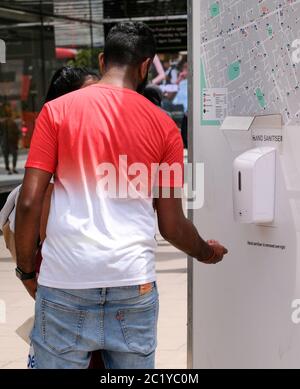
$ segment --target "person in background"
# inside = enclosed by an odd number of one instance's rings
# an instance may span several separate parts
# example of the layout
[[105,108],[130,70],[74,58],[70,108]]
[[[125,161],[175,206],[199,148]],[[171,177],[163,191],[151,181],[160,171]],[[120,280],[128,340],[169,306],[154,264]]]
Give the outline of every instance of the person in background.
[[[4,115],[5,117],[1,124],[2,140],[2,149],[4,157],[6,170],[9,175],[14,174],[18,174],[18,171],[16,170],[18,155],[19,140],[21,135],[18,127],[13,117],[12,109],[10,104],[6,104],[4,107]],[[10,169],[10,163],[9,158],[12,154],[12,169]]]
[[[84,68],[75,68],[66,66],[57,70],[51,80],[47,94],[46,103],[75,90],[86,87],[100,80],[98,75]],[[11,192],[5,204],[0,212],[0,229],[4,234],[6,245],[11,253],[14,260],[16,260],[14,240],[16,207],[21,188],[21,184]],[[53,187],[53,183],[50,183],[46,192],[41,217],[39,239],[41,243],[45,240],[48,217],[50,206]],[[41,258],[38,250],[36,267],[37,273],[39,270]],[[6,110],[10,116],[9,111],[10,110]]]
[[81,67],[76,67],[67,66],[60,68],[56,71],[51,80],[49,88],[46,96],[45,103],[47,103],[64,95],[70,93],[79,89],[93,84],[99,81],[99,76],[95,73],[85,68]]
[[166,78],[165,80],[165,84],[173,84],[173,85],[177,84],[178,74],[178,72],[176,64],[170,64],[170,61],[164,61],[163,64],[164,69]]
[[151,84],[156,85],[160,85],[166,78],[165,72],[162,64],[158,55],[154,56],[153,65],[156,71],[156,76],[152,79]]
[[[79,89],[87,87],[99,81],[100,77],[95,73],[84,67],[79,67],[65,66],[58,69],[54,74],[51,80],[45,101],[45,104],[62,96],[75,91]],[[46,237],[46,231],[48,218],[50,207],[51,199],[53,188],[53,183],[50,183],[47,191],[45,197],[41,221],[40,232],[40,239],[42,243]],[[39,269],[40,262],[38,263],[38,271]]]
[[[46,103],[73,91],[92,85],[99,80],[99,76],[85,68],[65,66],[57,70],[51,80],[47,94]],[[20,185],[10,194],[4,206],[0,212],[0,229],[3,233],[6,246],[9,250],[14,260],[16,260],[15,246],[14,241],[15,225],[16,207],[21,187]],[[46,237],[46,232],[49,212],[51,204],[51,199],[53,188],[53,183],[50,183],[45,196],[41,217],[39,239],[40,243],[37,248],[36,259],[36,271],[38,274],[42,260],[41,251],[42,244]],[[95,352],[92,357],[91,361],[90,368],[103,368],[103,364],[101,360],[101,354]],[[31,348],[30,352],[32,355],[33,351]],[[33,360],[31,354],[31,360]]]
[[148,100],[158,107],[165,113],[169,116],[171,117],[171,114],[164,109],[163,109],[162,105],[163,99],[163,93],[161,89],[161,88],[156,85],[150,84],[149,86],[148,84],[144,91],[143,96]]
[[143,96],[154,104],[159,107],[161,107],[162,104],[163,94],[161,90],[158,86],[150,84],[149,86],[148,84],[143,93]]
[[184,62],[181,69],[177,82],[178,86],[178,92],[174,100],[173,99],[173,104],[179,105],[183,105],[185,114],[187,113],[188,109],[188,63]]
[[188,76],[188,65],[187,61],[183,61],[181,65],[180,66],[181,69],[177,80],[177,84],[180,84],[182,81],[187,80]]
[[[92,85],[99,81],[99,76],[95,73],[85,68],[79,67],[74,67],[66,66],[57,70],[51,80],[45,103],[47,103],[64,95],[85,87]],[[46,238],[46,233],[49,214],[51,203],[51,198],[54,184],[50,183],[47,191],[45,197],[41,219],[40,232],[40,238],[42,244]],[[104,367],[100,352],[95,350],[92,355],[89,367],[89,369],[103,369]],[[42,260],[41,250],[42,246],[40,246],[37,255],[37,272],[39,272]]]
[[181,134],[185,149],[188,149],[188,64],[186,60],[183,60],[180,66],[181,71],[180,71],[177,82],[178,86],[178,92],[176,96],[173,101],[173,104],[180,105],[184,106],[184,115],[181,124]]
[[[65,66],[58,69],[53,76],[50,83],[45,101],[47,103],[66,94],[91,85],[99,80],[99,76],[85,68]],[[6,237],[6,244],[12,255],[13,259],[15,259],[14,236],[15,228],[16,206],[21,188],[21,185],[12,191],[0,213],[0,230],[5,232],[4,237]],[[46,192],[41,218],[40,227],[39,241],[42,242],[46,239],[46,230],[48,217],[50,206],[53,187],[53,183],[50,183]],[[11,116],[10,107],[5,110],[8,116]],[[40,260],[37,263],[37,271],[39,271]],[[41,260],[40,256],[37,257]]]

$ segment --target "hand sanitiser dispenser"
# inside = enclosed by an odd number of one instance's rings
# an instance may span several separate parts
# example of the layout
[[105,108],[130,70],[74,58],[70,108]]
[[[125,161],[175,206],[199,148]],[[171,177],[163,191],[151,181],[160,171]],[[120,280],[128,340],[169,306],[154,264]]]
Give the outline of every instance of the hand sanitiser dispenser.
[[240,223],[256,224],[261,223],[270,223],[274,221],[275,205],[275,187],[276,165],[276,148],[262,147],[247,151],[235,159],[233,173],[233,186],[234,214],[235,220]]

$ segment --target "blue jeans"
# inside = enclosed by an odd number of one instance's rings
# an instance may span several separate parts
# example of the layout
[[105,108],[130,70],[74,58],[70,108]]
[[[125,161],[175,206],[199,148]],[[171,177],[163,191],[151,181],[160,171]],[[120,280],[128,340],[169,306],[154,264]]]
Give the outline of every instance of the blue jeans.
[[92,351],[102,350],[102,356],[106,369],[154,369],[155,361],[155,351],[157,344],[157,324],[159,303],[156,282],[143,287],[139,286],[101,289],[79,290],[62,290],[39,286],[36,298],[35,323],[31,338],[34,348],[36,364],[38,369],[88,369]]

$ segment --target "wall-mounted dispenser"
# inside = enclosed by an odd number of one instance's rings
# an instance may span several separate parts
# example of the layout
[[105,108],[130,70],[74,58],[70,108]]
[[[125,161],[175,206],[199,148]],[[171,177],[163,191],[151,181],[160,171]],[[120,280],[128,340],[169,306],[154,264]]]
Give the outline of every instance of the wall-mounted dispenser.
[[234,162],[233,175],[233,188],[234,216],[236,221],[240,223],[270,223],[274,221],[275,205],[275,188],[276,166],[276,149],[269,147],[262,147],[250,150],[237,157]]

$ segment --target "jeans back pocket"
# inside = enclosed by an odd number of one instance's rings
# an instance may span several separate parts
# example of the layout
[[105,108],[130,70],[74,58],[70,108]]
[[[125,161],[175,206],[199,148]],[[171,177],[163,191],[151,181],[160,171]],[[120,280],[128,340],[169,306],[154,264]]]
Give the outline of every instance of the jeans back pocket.
[[81,335],[85,315],[85,311],[72,307],[68,307],[43,299],[41,304],[42,322],[42,333],[45,344],[57,354],[62,354],[71,351],[77,344]]
[[144,355],[148,355],[155,351],[157,344],[157,330],[158,308],[158,300],[148,306],[132,307],[126,308],[118,311],[118,317],[127,346],[131,352],[132,352]]

